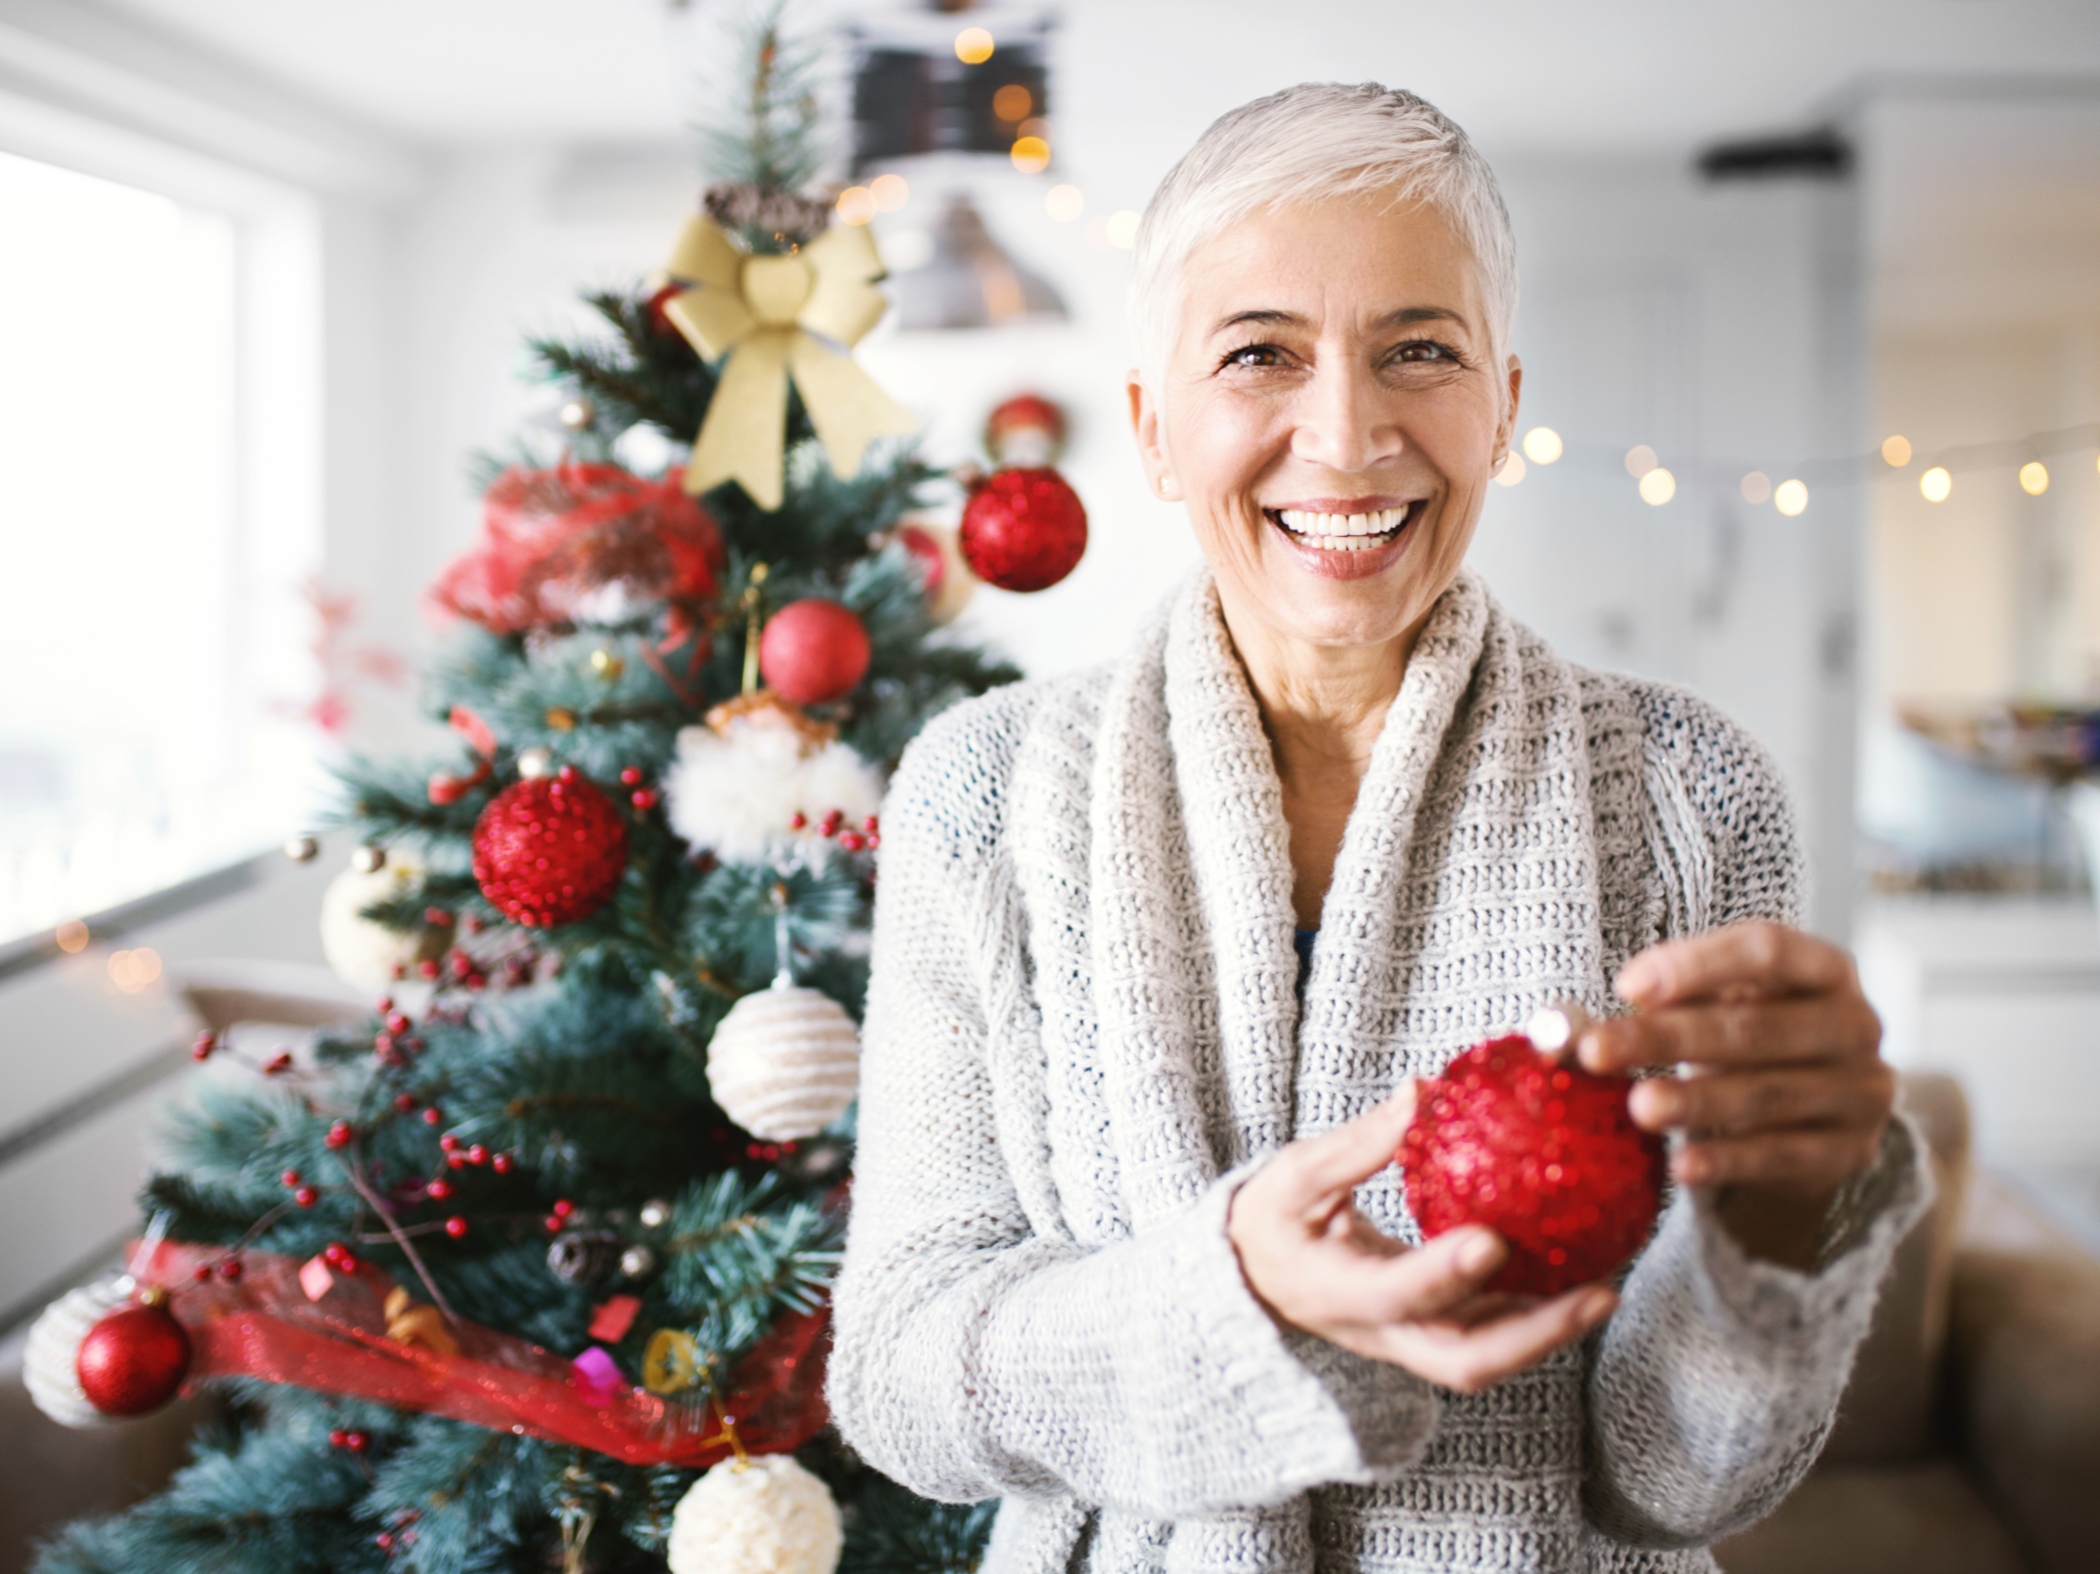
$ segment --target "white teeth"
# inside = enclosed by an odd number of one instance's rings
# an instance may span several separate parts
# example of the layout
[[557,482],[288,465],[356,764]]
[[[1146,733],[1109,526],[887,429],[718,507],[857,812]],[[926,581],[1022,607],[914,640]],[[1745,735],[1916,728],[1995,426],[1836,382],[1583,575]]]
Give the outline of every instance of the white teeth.
[[1385,535],[1404,525],[1409,511],[1407,506],[1358,514],[1318,513],[1293,509],[1280,510],[1277,516],[1284,528],[1323,549],[1357,550],[1375,544],[1370,538]]

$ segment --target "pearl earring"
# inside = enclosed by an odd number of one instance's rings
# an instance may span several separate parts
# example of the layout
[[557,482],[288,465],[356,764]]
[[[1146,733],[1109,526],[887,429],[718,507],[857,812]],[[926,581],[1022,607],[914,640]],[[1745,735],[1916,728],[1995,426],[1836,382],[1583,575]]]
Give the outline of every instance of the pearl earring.
[[1163,475],[1158,478],[1157,487],[1160,495],[1164,498],[1171,499],[1178,496],[1178,488],[1170,476]]

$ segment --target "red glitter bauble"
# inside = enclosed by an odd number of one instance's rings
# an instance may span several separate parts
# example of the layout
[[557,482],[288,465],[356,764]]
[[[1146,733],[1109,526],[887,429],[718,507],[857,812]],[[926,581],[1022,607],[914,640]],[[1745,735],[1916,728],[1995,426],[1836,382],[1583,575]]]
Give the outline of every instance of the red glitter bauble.
[[473,874],[484,896],[518,925],[552,927],[577,921],[599,910],[613,894],[627,861],[627,831],[622,817],[607,797],[579,775],[523,779],[493,798],[477,820],[473,838]]
[[976,576],[1006,590],[1026,592],[1044,589],[1063,579],[1078,564],[1087,544],[1086,510],[1077,495],[1057,471],[1046,467],[998,470],[975,491],[965,509],[960,530],[960,549]]
[[1628,1110],[1629,1081],[1556,1063],[1520,1034],[1479,1044],[1451,1062],[1440,1077],[1421,1083],[1417,1111],[1398,1151],[1409,1207],[1427,1239],[1465,1223],[1490,1227],[1506,1240],[1511,1256],[1487,1286],[1494,1290],[1543,1296],[1607,1277],[1646,1243],[1657,1215],[1664,1174],[1662,1142],[1635,1125]]
[[767,621],[760,641],[759,666],[767,686],[799,706],[819,704],[842,698],[859,684],[869,665],[872,652],[868,635],[859,617],[837,601],[812,597],[787,604]]
[[187,1333],[164,1304],[130,1306],[108,1314],[95,1324],[81,1344],[76,1359],[76,1373],[83,1393],[96,1409],[110,1416],[126,1417],[142,1415],[160,1407],[175,1395],[192,1365],[192,1348]]

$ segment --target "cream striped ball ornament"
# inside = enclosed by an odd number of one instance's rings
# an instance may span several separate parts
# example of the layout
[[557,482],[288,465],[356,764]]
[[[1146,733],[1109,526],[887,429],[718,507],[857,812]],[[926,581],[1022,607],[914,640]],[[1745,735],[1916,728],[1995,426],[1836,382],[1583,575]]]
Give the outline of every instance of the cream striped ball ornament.
[[716,1104],[742,1128],[763,1141],[793,1141],[813,1136],[830,1126],[852,1104],[857,1092],[860,1045],[854,1023],[834,1000],[818,991],[798,986],[784,972],[770,987],[740,998],[716,1029],[708,1051],[707,1076]]
[[130,1280],[113,1278],[73,1290],[49,1305],[30,1327],[23,1355],[23,1382],[33,1402],[47,1417],[70,1428],[91,1428],[109,1424],[115,1418],[98,1409],[85,1395],[77,1373],[78,1353],[88,1334],[103,1317],[127,1304],[131,1296]]

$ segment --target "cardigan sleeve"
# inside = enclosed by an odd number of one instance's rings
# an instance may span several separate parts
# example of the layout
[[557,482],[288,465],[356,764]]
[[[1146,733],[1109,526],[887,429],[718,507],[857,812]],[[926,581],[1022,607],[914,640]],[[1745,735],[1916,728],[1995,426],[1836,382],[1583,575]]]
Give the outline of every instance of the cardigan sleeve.
[[[1624,1286],[1621,1309],[1591,1342],[1585,1508],[1591,1522],[1620,1541],[1655,1547],[1699,1546],[1732,1533],[1773,1510],[1805,1474],[1822,1448],[1894,1250],[1931,1201],[1925,1144],[1903,1117],[1892,1119],[1876,1162],[1846,1190],[1827,1229],[1824,1259],[1806,1273],[1747,1258],[1724,1227],[1707,1192],[1678,1191]],[[1675,934],[1754,919],[1799,922],[1803,865],[1786,792],[1770,760],[1747,734],[1690,694],[1657,687],[1643,694],[1648,788],[1659,865],[1680,887],[1665,904]]]
[[992,728],[981,711],[974,727],[944,719],[906,758],[886,807],[864,1051],[855,1196],[837,1292],[828,1396],[843,1437],[871,1463],[919,1493],[950,1502],[999,1496],[1064,1497],[1168,1520],[1281,1501],[1322,1483],[1380,1480],[1417,1457],[1435,1423],[1435,1398],[1423,1384],[1411,1404],[1361,1405],[1351,1374],[1301,1359],[1243,1282],[1225,1224],[1238,1172],[1224,1176],[1176,1223],[1093,1249],[1034,1223],[1002,1151],[989,1036],[1032,1031],[1030,1011],[992,977],[1023,965],[1016,901],[996,844],[1003,768],[984,757]]

